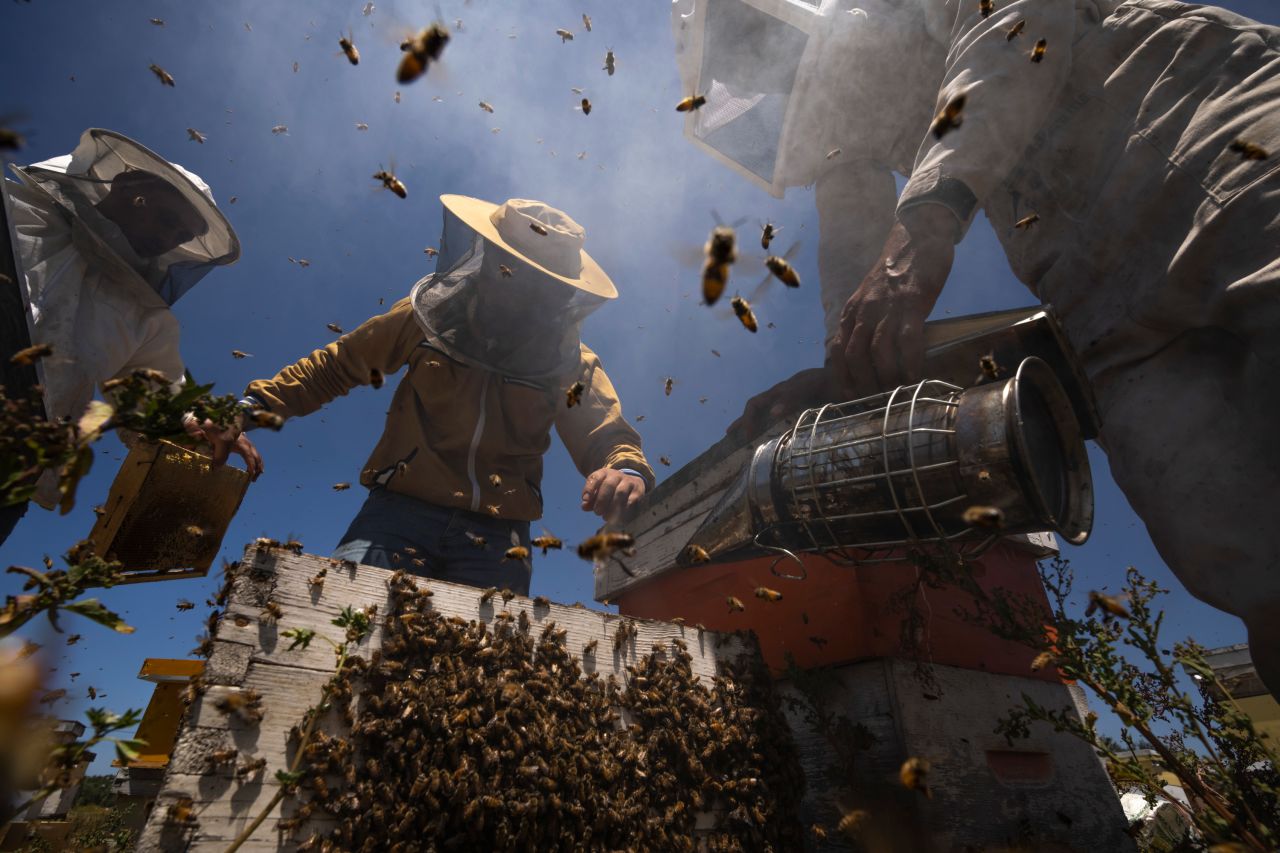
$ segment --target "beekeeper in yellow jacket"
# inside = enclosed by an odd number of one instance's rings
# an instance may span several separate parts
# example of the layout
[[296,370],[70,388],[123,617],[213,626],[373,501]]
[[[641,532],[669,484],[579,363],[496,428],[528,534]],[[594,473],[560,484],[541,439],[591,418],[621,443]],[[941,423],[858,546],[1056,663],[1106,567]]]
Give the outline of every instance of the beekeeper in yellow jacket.
[[384,430],[359,479],[371,493],[332,556],[370,565],[403,569],[445,580],[528,593],[532,559],[507,556],[511,547],[530,549],[530,522],[542,516],[542,461],[553,425],[585,480],[581,507],[613,520],[636,504],[655,480],[635,430],[623,419],[619,400],[596,355],[578,339],[582,320],[618,293],[610,279],[584,249],[585,230],[566,214],[539,201],[512,199],[499,205],[459,195],[443,195],[444,226],[436,272],[418,281],[407,298],[330,344],[247,389],[243,404],[288,418],[308,414],[351,389],[407,367],[394,395]]
[[[1280,31],[1216,7],[1155,0],[857,0],[716,2],[675,0],[673,26],[685,90],[705,95],[707,102],[687,119],[686,133],[695,143],[777,196],[790,186],[814,184],[820,223],[819,267],[827,344],[827,368],[803,372],[752,400],[739,428],[816,400],[849,399],[922,377],[922,328],[951,272],[954,250],[981,209],[989,220],[1015,274],[1041,302],[1054,305],[1094,387],[1110,470],[1168,565],[1193,595],[1244,620],[1256,669],[1271,691],[1280,696],[1280,536],[1273,499],[1280,489],[1280,393]],[[908,178],[899,194],[894,173]]]

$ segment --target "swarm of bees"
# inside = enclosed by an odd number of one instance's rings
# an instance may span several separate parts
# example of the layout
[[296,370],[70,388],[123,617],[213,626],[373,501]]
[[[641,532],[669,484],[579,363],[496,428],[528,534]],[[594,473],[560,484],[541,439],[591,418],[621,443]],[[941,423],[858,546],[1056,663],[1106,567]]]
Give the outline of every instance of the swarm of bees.
[[[382,647],[368,659],[354,659],[332,691],[328,723],[316,729],[303,751],[295,798],[286,802],[281,828],[308,849],[359,849],[364,838],[389,848],[447,848],[449,839],[466,839],[465,849],[572,849],[590,839],[592,849],[801,849],[804,832],[796,816],[802,787],[800,769],[767,672],[758,659],[729,660],[709,684],[694,674],[686,647],[665,644],[628,665],[625,683],[583,672],[582,658],[598,655],[594,641],[578,655],[569,649],[566,632],[547,622],[537,631],[524,608],[519,619],[495,619],[491,625],[442,615],[405,574],[392,577]],[[633,638],[635,626],[624,618],[617,629],[625,642]],[[359,712],[343,723],[356,695],[362,696]],[[296,746],[301,736],[300,725],[290,734]],[[324,821],[323,827],[308,825],[313,816]]]

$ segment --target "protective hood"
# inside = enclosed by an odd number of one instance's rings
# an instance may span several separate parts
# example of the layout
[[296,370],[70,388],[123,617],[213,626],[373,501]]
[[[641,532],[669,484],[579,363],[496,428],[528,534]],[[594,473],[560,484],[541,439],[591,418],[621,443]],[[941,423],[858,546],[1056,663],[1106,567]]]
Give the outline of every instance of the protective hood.
[[[240,257],[240,244],[233,229],[214,203],[210,189],[198,175],[168,161],[133,140],[110,130],[86,129],[73,153],[14,170],[31,184],[45,191],[69,215],[78,240],[88,244],[83,247],[104,259],[123,263],[144,279],[170,306],[214,267],[232,263]],[[127,233],[118,221],[127,219],[131,223]]]
[[540,383],[554,381],[578,369],[580,362],[580,328],[583,320],[608,299],[547,275],[524,258],[486,238],[446,207],[436,272],[418,282],[410,293],[415,315],[429,343],[460,362],[509,377]]

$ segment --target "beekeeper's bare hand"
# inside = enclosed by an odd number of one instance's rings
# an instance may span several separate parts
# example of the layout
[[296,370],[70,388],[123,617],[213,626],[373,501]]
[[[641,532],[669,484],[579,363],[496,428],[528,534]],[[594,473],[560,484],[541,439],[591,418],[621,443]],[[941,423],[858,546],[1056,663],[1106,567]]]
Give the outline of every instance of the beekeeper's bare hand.
[[586,479],[582,496],[581,508],[585,511],[592,511],[608,522],[615,522],[631,511],[645,494],[646,486],[645,482],[641,477],[610,468],[601,468],[590,474]]
[[183,418],[183,425],[190,436],[209,445],[213,467],[222,466],[233,450],[244,459],[249,473],[254,480],[262,473],[263,466],[261,457],[252,443],[237,425],[222,427],[207,418],[202,423],[189,414]]
[[859,397],[881,392],[921,378],[924,352],[923,326],[946,281],[954,259],[954,239],[957,223],[953,214],[941,205],[923,204],[905,211],[890,232],[880,257],[844,307],[836,357],[843,356],[844,381],[850,394]]

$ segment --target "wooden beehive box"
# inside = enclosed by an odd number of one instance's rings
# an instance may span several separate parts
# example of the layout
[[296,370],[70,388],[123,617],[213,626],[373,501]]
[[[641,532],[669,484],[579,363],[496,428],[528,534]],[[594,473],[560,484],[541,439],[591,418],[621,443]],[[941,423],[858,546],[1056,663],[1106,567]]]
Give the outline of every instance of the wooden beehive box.
[[[390,612],[389,570],[334,561],[260,544],[250,546],[231,583],[225,609],[217,623],[203,680],[206,691],[192,703],[179,734],[158,800],[138,843],[140,851],[223,851],[271,800],[279,787],[274,777],[276,770],[286,768],[293,752],[288,732],[318,700],[336,668],[334,648],[317,638],[308,648],[289,651],[290,641],[280,633],[293,627],[312,628],[321,636],[341,639],[342,631],[331,624],[343,608],[379,607],[370,634],[353,650],[367,660],[379,652],[387,632],[382,615]],[[736,635],[722,635],[688,626],[645,620],[631,620],[612,614],[518,597],[505,604],[500,597],[481,603],[481,589],[414,577],[414,583],[432,590],[431,609],[439,614],[493,626],[500,611],[527,615],[536,633],[553,621],[568,632],[563,647],[582,661],[582,671],[627,682],[627,666],[656,645],[683,639],[692,658],[690,668],[700,681],[710,683],[723,663],[759,660],[755,644]],[[277,824],[296,809],[296,801],[286,796],[283,806],[277,804],[240,850],[291,850],[296,842]],[[263,717],[249,725],[216,709],[218,699],[247,689],[260,693]],[[210,754],[230,747],[238,750],[237,764],[265,758],[265,769],[247,780],[238,780],[230,767],[211,767]],[[193,822],[174,823],[169,807],[190,797]],[[637,630],[620,652],[613,646],[616,629],[625,620]],[[308,828],[324,830],[333,826],[332,819],[318,813]],[[280,607],[278,618],[266,618],[263,611],[269,600]],[[307,583],[323,568],[326,572],[323,587]],[[584,655],[584,647],[595,640],[597,652]]]
[[227,465],[214,468],[207,456],[165,441],[155,443],[140,441],[132,448],[120,468],[90,535],[98,555],[122,562],[125,583],[204,576],[217,554],[224,536],[249,486],[249,477],[246,471]]

